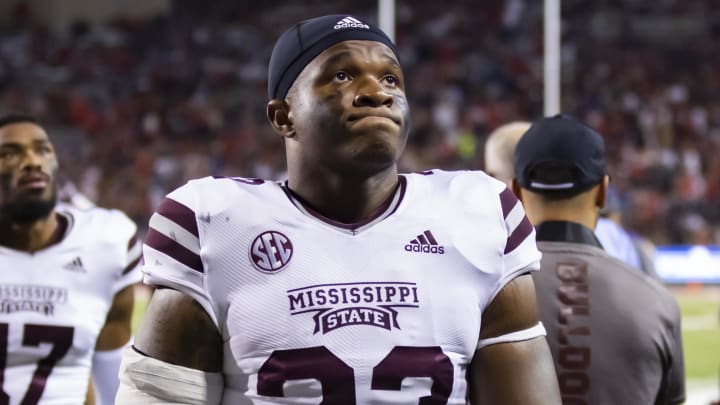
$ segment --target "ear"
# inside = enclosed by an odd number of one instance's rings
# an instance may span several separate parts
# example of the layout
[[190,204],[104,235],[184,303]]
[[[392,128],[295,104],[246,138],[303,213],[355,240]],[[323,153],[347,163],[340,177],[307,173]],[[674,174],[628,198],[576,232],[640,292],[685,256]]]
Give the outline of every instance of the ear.
[[602,180],[598,186],[598,191],[596,195],[596,199],[595,204],[600,209],[604,208],[606,204],[606,197],[610,179],[608,175],[605,175]]
[[515,178],[513,178],[512,181],[511,185],[511,189],[516,196],[520,202],[523,202],[522,193],[522,189],[521,187]]
[[268,102],[266,109],[267,117],[275,131],[280,135],[284,137],[292,137],[295,133],[294,126],[290,114],[290,107],[284,100],[274,99]]

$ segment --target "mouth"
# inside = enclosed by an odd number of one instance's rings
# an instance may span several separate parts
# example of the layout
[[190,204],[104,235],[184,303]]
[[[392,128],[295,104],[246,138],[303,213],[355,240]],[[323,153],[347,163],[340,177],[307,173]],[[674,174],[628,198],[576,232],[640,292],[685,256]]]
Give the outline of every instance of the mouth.
[[389,120],[399,126],[401,124],[401,120],[398,117],[391,114],[381,113],[356,113],[350,115],[347,121],[351,123],[368,120],[377,121],[384,121]]
[[21,177],[18,181],[18,187],[22,189],[29,190],[44,190],[48,186],[49,182],[49,176],[44,175],[35,174],[37,175],[29,175]]

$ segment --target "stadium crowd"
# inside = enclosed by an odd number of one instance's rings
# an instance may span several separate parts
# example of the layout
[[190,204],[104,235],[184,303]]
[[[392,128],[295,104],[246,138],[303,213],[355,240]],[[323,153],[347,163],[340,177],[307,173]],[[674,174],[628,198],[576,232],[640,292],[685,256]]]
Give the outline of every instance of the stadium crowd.
[[[281,140],[273,134],[265,118],[266,66],[274,37],[299,15],[317,15],[345,11],[376,21],[376,2],[269,2],[214,1],[211,8],[201,2],[175,0],[168,15],[145,20],[118,19],[102,27],[79,21],[60,33],[36,21],[31,10],[20,1],[6,24],[0,26],[0,111],[24,111],[38,116],[56,141],[67,178],[86,196],[102,205],[122,209],[142,227],[164,194],[189,179],[208,175],[283,178],[285,162]],[[720,10],[711,8],[712,0],[636,2],[564,0],[563,5],[563,110],[589,122],[606,140],[613,187],[627,227],[657,243],[720,244],[720,160],[715,156],[720,148],[720,58],[712,45],[720,39]],[[433,168],[482,168],[482,149],[486,136],[499,125],[514,120],[533,120],[542,116],[542,3],[518,0],[475,2],[467,0],[448,2],[398,0],[396,39],[410,86],[407,91],[414,112],[409,144],[402,161],[405,172]]]

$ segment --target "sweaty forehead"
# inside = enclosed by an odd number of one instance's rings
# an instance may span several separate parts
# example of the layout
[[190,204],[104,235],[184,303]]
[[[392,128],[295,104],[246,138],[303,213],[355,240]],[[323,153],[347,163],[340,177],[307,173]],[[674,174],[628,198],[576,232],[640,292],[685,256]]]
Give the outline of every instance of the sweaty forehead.
[[8,124],[0,127],[0,145],[9,144],[28,144],[36,142],[50,142],[47,133],[39,126],[33,123],[25,122]]

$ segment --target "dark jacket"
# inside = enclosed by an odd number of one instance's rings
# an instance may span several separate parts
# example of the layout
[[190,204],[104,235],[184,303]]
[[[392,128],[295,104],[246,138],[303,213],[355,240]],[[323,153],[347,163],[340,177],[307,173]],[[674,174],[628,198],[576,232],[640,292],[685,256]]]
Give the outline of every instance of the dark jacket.
[[538,246],[542,253],[541,270],[533,273],[539,303],[540,317],[547,331],[547,339],[554,358],[564,404],[621,405],[679,404],[685,400],[684,373],[679,308],[673,296],[656,280],[630,268],[604,251],[591,230],[576,223],[552,221],[543,223],[536,227]]

